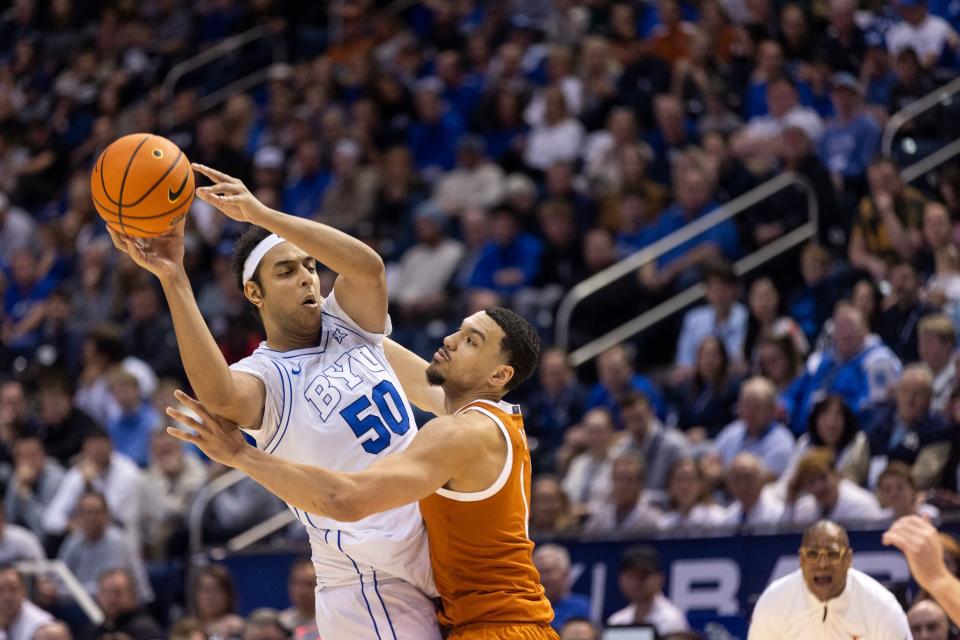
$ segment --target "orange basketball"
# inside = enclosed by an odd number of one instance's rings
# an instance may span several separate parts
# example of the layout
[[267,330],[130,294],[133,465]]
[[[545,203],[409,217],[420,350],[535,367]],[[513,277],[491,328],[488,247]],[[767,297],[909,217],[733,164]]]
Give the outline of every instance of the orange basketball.
[[138,133],[125,136],[115,141],[104,150],[96,162],[91,177],[91,194],[96,210],[109,226],[128,235],[142,237],[158,236],[170,230],[185,216],[194,197],[194,178],[190,163],[184,153],[173,143],[162,137],[146,133]]

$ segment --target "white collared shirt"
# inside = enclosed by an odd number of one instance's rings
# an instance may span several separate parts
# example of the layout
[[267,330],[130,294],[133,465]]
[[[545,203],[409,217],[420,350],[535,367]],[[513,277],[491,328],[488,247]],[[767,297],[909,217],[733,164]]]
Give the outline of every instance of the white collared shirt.
[[856,638],[867,640],[910,640],[911,634],[905,614],[894,596],[870,576],[852,568],[848,571],[846,586],[839,596],[824,603],[809,592],[800,569],[770,584],[760,597],[754,609],[747,640],[849,640]]
[[655,596],[649,613],[643,621],[636,621],[636,604],[631,604],[611,615],[607,621],[607,626],[630,626],[636,624],[648,624],[654,627],[658,635],[687,631],[689,627],[685,614],[661,593]]
[[21,607],[20,612],[10,625],[9,630],[5,633],[0,630],[0,637],[4,640],[32,640],[35,633],[39,628],[47,624],[54,622],[53,616],[28,600],[23,600]]
[[884,521],[884,514],[875,496],[844,477],[839,481],[837,504],[826,514],[822,514],[821,509],[812,495],[805,495],[798,499],[793,511],[792,521],[796,524],[810,524],[824,517],[840,524],[875,522]]
[[784,502],[778,498],[769,484],[761,493],[759,500],[747,513],[744,518],[743,507],[740,501],[735,501],[727,507],[726,513],[722,524],[726,526],[738,526],[742,525],[755,526],[768,526],[780,523],[784,515]]

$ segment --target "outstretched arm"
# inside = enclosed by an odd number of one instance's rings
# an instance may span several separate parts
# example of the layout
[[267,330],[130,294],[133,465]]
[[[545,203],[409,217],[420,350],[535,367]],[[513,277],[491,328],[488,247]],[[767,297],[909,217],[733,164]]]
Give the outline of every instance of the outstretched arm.
[[422,410],[439,416],[447,414],[445,406],[445,395],[441,387],[431,385],[427,382],[426,371],[429,363],[401,345],[390,339],[385,339],[384,344],[384,350],[390,365],[396,374],[403,388],[404,393],[413,405]]
[[231,371],[199,310],[190,282],[183,265],[184,248],[183,244],[184,222],[180,222],[174,230],[159,237],[147,238],[134,238],[107,228],[116,247],[141,267],[157,276],[167,300],[185,372],[195,393],[213,411],[244,427],[258,428],[262,418],[265,395],[263,384],[250,374]]
[[361,241],[322,223],[286,214],[266,207],[250,193],[249,189],[239,180],[203,165],[193,164],[194,168],[216,184],[196,189],[198,197],[224,212],[228,217],[260,226],[280,236],[299,247],[338,274],[335,287],[338,304],[361,328],[372,333],[384,333],[388,303],[384,262],[375,251]]
[[416,436],[408,448],[401,452],[386,456],[361,472],[339,472],[277,459],[247,444],[233,426],[216,418],[197,401],[177,390],[177,399],[200,415],[201,422],[172,408],[167,409],[168,415],[195,431],[195,435],[170,427],[167,431],[176,438],[195,444],[215,461],[239,469],[293,507],[346,522],[355,521],[370,515],[415,502],[431,494],[476,462],[477,454],[473,428],[455,423],[453,417],[432,419]]
[[883,544],[896,546],[906,557],[912,574],[917,583],[933,597],[955,624],[960,624],[960,581],[949,572],[943,560],[943,551],[936,528],[923,518],[911,515],[898,519],[883,536]]

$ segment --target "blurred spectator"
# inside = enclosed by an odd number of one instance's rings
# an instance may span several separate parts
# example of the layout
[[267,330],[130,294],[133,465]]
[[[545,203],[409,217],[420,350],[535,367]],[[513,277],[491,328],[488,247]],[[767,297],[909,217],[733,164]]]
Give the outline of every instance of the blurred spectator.
[[275,610],[267,608],[259,608],[251,612],[246,622],[246,626],[243,636],[243,640],[286,640],[289,636],[287,629],[282,625],[279,616]]
[[878,334],[884,342],[904,362],[909,363],[918,361],[917,329],[921,318],[938,310],[920,299],[920,285],[917,272],[910,262],[899,262],[888,272],[891,289],[887,308],[881,312],[878,324]]
[[574,222],[572,208],[567,202],[555,199],[546,201],[539,207],[538,218],[543,237],[543,252],[540,259],[539,272],[532,288],[519,295],[515,301],[516,311],[522,315],[535,318],[540,324],[544,315],[549,317],[564,294],[584,277],[585,267],[578,234]]
[[780,497],[787,498],[788,485],[800,460],[811,450],[815,448],[829,449],[834,453],[837,472],[857,485],[865,484],[870,464],[870,453],[869,444],[866,434],[862,431],[856,417],[840,396],[828,395],[815,405],[808,422],[807,431],[800,436],[787,468],[778,480],[777,487]]
[[926,0],[895,0],[895,5],[902,19],[890,28],[886,35],[887,43],[891,54],[896,55],[907,49],[911,49],[916,52],[923,66],[929,68],[939,63],[947,48],[960,49],[960,38],[948,22],[939,16],[929,15]]
[[755,356],[755,364],[752,370],[755,374],[769,379],[781,394],[785,392],[802,371],[802,357],[797,352],[794,340],[788,335],[782,335],[778,337],[774,335],[767,335],[759,340],[754,350]]
[[58,556],[92,597],[97,593],[99,577],[108,570],[118,568],[126,570],[135,584],[135,603],[145,604],[153,600],[153,592],[140,557],[127,535],[111,525],[111,515],[104,497],[99,493],[87,492],[80,497],[73,515],[75,526],[60,548]]
[[555,544],[537,545],[533,555],[534,563],[540,575],[540,580],[544,587],[546,597],[550,602],[555,615],[550,625],[556,630],[561,630],[569,619],[588,618],[590,614],[590,599],[586,596],[572,592],[572,581],[569,552],[562,546]]
[[876,498],[873,494],[843,477],[837,472],[835,455],[831,450],[824,448],[813,448],[804,455],[798,463],[791,482],[790,496],[809,494],[799,498],[792,507],[792,519],[795,524],[807,525],[824,518],[845,525],[861,525],[878,522],[883,519],[884,515]]
[[694,24],[683,20],[680,5],[676,0],[661,0],[657,4],[657,12],[660,24],[656,26],[650,34],[649,49],[651,54],[672,65],[679,61],[689,58],[691,46],[696,33],[696,28]]
[[4,629],[9,640],[32,640],[37,630],[44,625],[54,622],[54,617],[28,600],[26,596],[26,588],[22,576],[18,570],[9,566],[0,568],[0,626]]
[[933,523],[938,523],[940,514],[939,510],[923,501],[923,496],[917,493],[910,467],[900,461],[893,461],[881,472],[877,480],[876,491],[877,500],[884,511],[884,515],[888,522],[892,522],[901,517],[909,515],[924,515]]
[[678,460],[671,466],[667,489],[669,510],[660,517],[658,526],[661,531],[675,532],[679,530],[694,530],[711,528],[723,523],[725,515],[724,509],[711,501],[701,469],[694,458],[686,457]]
[[834,301],[829,299],[830,278],[829,271],[831,258],[829,252],[823,247],[814,243],[804,245],[800,255],[800,271],[803,281],[802,286],[794,292],[788,303],[789,314],[800,326],[809,342],[814,340],[830,315]]
[[921,319],[917,326],[919,360],[930,370],[933,380],[932,397],[930,407],[931,413],[944,414],[951,393],[956,384],[956,369],[953,359],[953,354],[956,347],[956,330],[947,316],[939,314],[931,314]]
[[570,499],[564,491],[560,481],[557,477],[551,474],[542,474],[533,479],[531,490],[531,501],[530,524],[531,532],[534,537],[557,535],[573,531],[576,527],[577,523],[571,509]]
[[45,304],[57,284],[59,277],[49,256],[43,256],[33,244],[15,249],[12,253],[3,257],[2,273],[5,283],[2,328],[2,342],[17,355],[30,355],[39,344],[40,336],[39,330],[44,317]]
[[169,631],[169,640],[207,640],[208,637],[204,630],[202,625],[196,617],[189,616],[182,618],[172,625]]
[[563,91],[557,86],[552,86],[544,92],[544,113],[542,122],[536,124],[530,132],[524,156],[525,163],[533,169],[544,171],[554,163],[560,161],[572,161],[578,157],[585,137],[585,131],[581,123],[570,114]]
[[82,325],[75,319],[72,295],[62,284],[51,293],[44,306],[44,316],[39,329],[39,344],[36,355],[44,354],[44,363],[49,362],[51,366],[63,367],[73,380],[80,372],[80,361],[82,345]]
[[47,534],[57,536],[67,531],[71,515],[86,491],[92,489],[101,492],[110,508],[110,514],[129,532],[135,531],[139,508],[138,500],[140,495],[142,480],[141,471],[131,459],[114,451],[108,434],[101,430],[93,430],[84,438],[82,450],[77,462],[68,470],[43,516],[44,529]]
[[33,242],[37,232],[35,220],[21,209],[10,204],[9,199],[5,193],[0,192],[0,256],[13,256],[17,250],[29,247]]
[[[677,158],[685,149],[698,143],[695,127],[686,120],[683,104],[679,98],[664,91],[653,98],[653,113],[656,126],[645,137],[653,152],[653,157],[649,172],[650,176],[655,182],[665,185],[676,182],[677,178],[672,170]],[[680,201],[683,188],[676,189],[675,197]],[[712,193],[712,183],[710,192],[703,197],[709,198]],[[701,203],[694,208],[699,208],[704,203]]]
[[779,292],[770,278],[763,276],[751,282],[748,294],[749,313],[742,352],[744,361],[748,363],[756,363],[758,355],[757,344],[764,336],[786,337],[791,341],[795,351],[802,358],[809,352],[809,344],[801,328],[795,320],[781,312]]
[[590,534],[610,534],[617,535],[638,531],[647,531],[655,529],[661,516],[660,510],[651,505],[649,496],[645,493],[644,478],[646,474],[643,458],[631,453],[621,453],[613,461],[611,467],[611,489],[608,497],[601,503],[591,506],[590,515],[583,527],[583,532]]
[[744,128],[737,135],[737,140],[734,145],[740,157],[759,156],[776,157],[777,147],[786,128],[793,126],[802,130],[815,148],[823,135],[824,127],[823,121],[813,109],[801,105],[797,88],[793,81],[786,76],[777,76],[766,82],[766,101],[769,108],[769,113],[752,117]]
[[900,260],[912,260],[922,243],[921,230],[924,205],[926,201],[921,193],[901,180],[898,169],[890,159],[880,158],[872,162],[867,169],[867,174],[870,194],[861,199],[858,213],[851,234],[848,257],[852,266],[867,270],[877,282],[884,280],[892,264]]
[[68,626],[61,622],[50,622],[38,627],[31,640],[73,640],[73,637]]
[[8,379],[0,382],[0,433],[5,441],[20,433],[25,433],[29,427],[30,408],[27,402],[26,394],[23,384],[16,380]]
[[140,510],[139,534],[147,559],[162,560],[175,558],[181,550],[171,546],[174,534],[185,535],[187,512],[195,495],[205,483],[207,478],[203,463],[195,455],[186,453],[182,444],[161,429],[153,432],[150,438],[150,462],[145,474],[138,500],[139,504],[151,506]]
[[581,618],[574,618],[568,620],[559,630],[560,640],[600,640],[600,632],[596,627],[589,619]]
[[31,432],[36,435],[46,453],[62,464],[68,464],[81,450],[84,440],[89,433],[99,428],[93,420],[84,412],[71,404],[72,388],[70,381],[63,372],[52,371],[41,376],[38,382],[39,390],[38,394],[39,406],[31,427]]
[[723,341],[727,353],[732,356],[735,362],[740,360],[744,351],[744,342],[747,334],[748,318],[747,308],[737,301],[738,285],[736,274],[729,263],[719,261],[705,265],[704,274],[707,304],[687,312],[684,317],[677,348],[676,366],[684,379],[693,373],[696,361],[696,353],[703,339],[711,335],[717,336]]
[[165,635],[158,624],[142,605],[138,604],[138,597],[134,577],[126,568],[112,568],[102,572],[97,580],[96,601],[104,615],[104,621],[100,624],[90,628],[80,636],[80,640],[96,640],[106,636],[125,634],[131,638],[147,640],[161,640]]
[[723,524],[727,526],[748,527],[760,527],[774,525],[780,522],[784,515],[784,503],[771,491],[763,489],[769,473],[759,458],[749,453],[741,453],[736,456],[726,472],[726,489],[734,501],[727,507]]
[[[244,478],[216,495],[210,502],[204,518],[203,527],[205,540],[209,542],[224,542],[260,523],[266,518],[285,508],[283,503],[259,484],[248,477]],[[208,468],[207,483],[231,470],[214,462]]]
[[197,124],[196,140],[190,157],[193,162],[216,168],[226,174],[235,177],[248,184],[251,178],[251,163],[248,158],[229,146],[227,136],[231,131],[227,128],[223,117],[219,115],[208,115],[201,118]]
[[315,590],[317,585],[317,578],[313,564],[310,558],[300,558],[291,565],[288,577],[287,589],[291,606],[280,613],[279,618],[284,627],[292,633],[299,628],[305,626],[316,627]]
[[283,190],[282,203],[284,212],[301,217],[308,218],[314,217],[320,209],[322,201],[323,194],[330,182],[330,175],[322,170],[321,161],[321,149],[318,143],[312,140],[303,140],[298,143],[293,161],[290,166]]
[[579,422],[584,412],[585,394],[568,362],[566,353],[556,348],[544,350],[541,358],[538,371],[539,387],[531,393],[525,405],[525,427],[528,439],[536,442],[531,442],[531,450],[535,451],[534,461],[539,467],[548,468],[552,462],[554,452],[561,446],[566,428]]
[[[936,88],[936,84],[929,71],[923,66],[915,49],[907,48],[896,54],[889,54],[894,61],[893,69],[895,74],[888,92],[888,100],[887,111],[892,114],[904,108],[928,94]],[[900,135],[913,137],[928,142],[937,138],[944,113],[940,108],[934,107],[912,119],[900,128]]]
[[[739,251],[739,239],[736,226],[728,219],[685,242],[641,268],[641,282],[652,292],[661,292],[668,288],[681,289],[700,281],[699,266],[720,257],[735,259]],[[664,237],[711,212],[718,205],[712,200],[715,189],[715,179],[710,169],[695,161],[683,170],[677,172],[675,188],[676,203],[660,214],[658,237]]]
[[917,601],[907,612],[907,618],[913,638],[913,640],[950,640],[950,623],[945,611],[933,600],[928,598]]
[[44,551],[36,535],[26,528],[7,522],[5,511],[0,513],[0,565],[8,565],[24,561],[41,561],[46,559]]
[[[128,354],[147,363],[155,375],[162,377],[173,377],[184,379],[183,371],[171,318],[168,314],[163,312],[160,294],[153,282],[142,280],[128,292],[128,319],[125,325],[124,341]],[[141,389],[143,393],[149,394],[152,390]]]
[[756,377],[748,380],[741,387],[738,405],[739,419],[726,427],[718,434],[714,442],[715,451],[721,458],[725,466],[731,464],[737,455],[744,452],[756,455],[768,472],[774,477],[779,477],[786,468],[795,445],[793,437],[788,429],[775,419],[777,404],[776,390],[770,380]]
[[614,448],[615,456],[626,454],[636,455],[643,461],[645,470],[644,487],[657,492],[663,492],[667,487],[669,471],[676,461],[688,455],[688,443],[681,433],[674,429],[667,429],[655,415],[649,399],[641,392],[629,391],[619,396],[618,407],[624,432]]
[[44,513],[56,494],[64,476],[64,469],[56,460],[47,457],[42,442],[35,436],[26,435],[15,440],[13,447],[14,470],[13,475],[7,485],[4,501],[6,519],[10,522],[27,528],[36,536],[41,537],[45,535],[43,524]]
[[855,20],[857,4],[854,0],[831,0],[829,4],[828,25],[822,34],[820,46],[830,67],[838,72],[859,73],[861,68],[866,48],[866,41],[864,33]]
[[878,338],[869,335],[869,330],[861,310],[848,303],[839,303],[833,315],[834,336],[832,345],[824,351],[817,351],[808,358],[804,373],[791,387],[786,394],[791,427],[795,434],[806,426],[808,416],[814,404],[825,394],[838,393],[855,413],[862,424],[866,423],[877,404],[884,401],[900,376],[901,364],[895,355]]
[[109,387],[121,411],[118,417],[108,422],[107,429],[116,450],[134,461],[141,467],[146,467],[148,463],[151,434],[158,428],[161,419],[140,388],[137,378],[119,365],[113,369],[109,375]]
[[[957,250],[953,243],[954,230],[949,211],[944,204],[936,201],[928,201],[924,209],[922,231],[923,245],[914,263],[923,278],[929,278],[934,275],[947,270],[944,263],[948,258],[956,255]],[[941,284],[941,294],[944,299],[956,299],[955,293],[949,290],[951,282],[947,280]],[[935,283],[928,280],[927,285],[928,291],[936,288]]]
[[236,593],[233,578],[227,569],[222,565],[212,564],[199,569],[194,578],[192,609],[208,635],[220,634],[223,638],[243,635],[244,620],[235,613],[236,607]]
[[829,122],[819,147],[820,158],[832,174],[837,178],[850,181],[854,185],[865,178],[867,168],[878,148],[881,134],[880,125],[863,109],[863,90],[857,78],[851,72],[839,72],[831,78],[831,99],[835,114],[834,118]]
[[27,154],[25,160],[16,170],[16,183],[10,198],[13,203],[31,212],[36,212],[46,203],[50,195],[57,192],[58,185],[63,184],[68,167],[69,152],[63,138],[55,132],[51,121],[36,114],[27,122],[24,140],[24,149]]
[[407,141],[416,166],[423,174],[429,183],[442,172],[450,171],[454,165],[456,144],[463,131],[463,123],[457,113],[442,102],[441,95],[441,84],[437,78],[426,78],[417,83],[415,94],[415,117],[408,127]]
[[696,363],[691,379],[676,387],[672,387],[677,415],[677,427],[684,432],[691,442],[697,443],[716,436],[734,417],[733,408],[736,403],[740,384],[738,379],[731,373],[728,355],[722,339],[715,336],[708,336],[701,341],[697,350]]
[[639,545],[627,549],[621,559],[618,578],[618,584],[621,592],[630,605],[612,614],[607,620],[607,626],[628,626],[648,624],[654,627],[658,635],[688,630],[688,624],[684,613],[663,595],[664,576],[661,568],[659,554],[651,546]]
[[389,288],[392,307],[391,312],[399,321],[424,322],[442,315],[450,303],[446,288],[464,255],[464,248],[461,243],[450,238],[446,230],[447,218],[434,203],[427,201],[418,206],[414,215],[414,225],[418,242],[403,253],[395,269],[391,271]]
[[438,180],[433,197],[444,212],[450,215],[457,215],[465,208],[475,206],[489,209],[498,205],[505,196],[505,176],[502,168],[484,158],[484,143],[481,138],[474,136],[464,136],[457,145],[457,167]]
[[315,218],[324,223],[339,229],[354,233],[371,217],[374,209],[378,178],[375,168],[362,163],[362,149],[356,141],[348,138],[337,140],[333,149],[330,183],[324,192],[320,212]]
[[869,424],[867,431],[871,444],[871,469],[868,486],[874,487],[879,474],[888,463],[895,460],[903,462],[910,467],[917,488],[923,490],[933,487],[939,480],[950,454],[951,432],[950,427],[944,418],[930,412],[933,379],[928,369],[922,365],[911,365],[905,369],[896,389],[896,402],[887,402],[878,411],[874,421]]
[[658,417],[665,416],[666,406],[662,396],[650,379],[635,372],[632,362],[635,358],[635,352],[628,344],[621,344],[610,348],[599,355],[597,359],[598,382],[591,388],[586,403],[586,409],[601,408],[608,410],[616,425],[622,425],[618,400],[621,396],[630,392],[638,392],[644,395]]
[[523,233],[516,215],[507,209],[501,208],[496,211],[491,222],[491,239],[484,245],[468,284],[474,288],[488,289],[502,295],[510,295],[525,287],[532,285],[538,273],[539,261],[543,248],[541,241],[533,235]]
[[610,414],[606,409],[596,408],[587,412],[578,428],[583,435],[584,451],[572,459],[563,480],[562,486],[564,491],[574,505],[580,508],[596,506],[604,502],[610,494],[612,465],[614,453],[612,448],[615,443],[614,425]]

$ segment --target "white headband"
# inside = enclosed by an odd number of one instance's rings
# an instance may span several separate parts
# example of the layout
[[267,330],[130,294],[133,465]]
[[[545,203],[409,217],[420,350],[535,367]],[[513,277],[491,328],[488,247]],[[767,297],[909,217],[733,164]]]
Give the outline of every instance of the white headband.
[[259,264],[267,252],[277,245],[287,241],[276,234],[270,234],[258,243],[250,253],[244,263],[242,275],[243,282],[251,280]]

